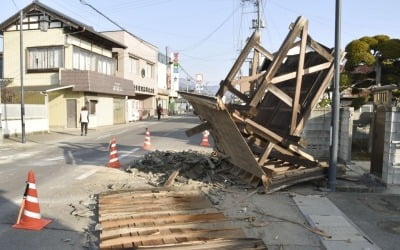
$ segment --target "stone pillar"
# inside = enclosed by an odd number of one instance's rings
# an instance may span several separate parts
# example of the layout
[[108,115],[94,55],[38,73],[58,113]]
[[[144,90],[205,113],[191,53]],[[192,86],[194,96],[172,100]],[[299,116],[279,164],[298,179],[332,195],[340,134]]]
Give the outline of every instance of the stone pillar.
[[400,107],[389,107],[386,113],[385,120],[384,150],[383,156],[382,177],[382,181],[389,185],[400,185]]
[[354,108],[352,107],[342,107],[344,108],[340,108],[340,113],[339,136],[338,160],[340,162],[346,163],[351,162],[352,148],[352,144],[353,124]]

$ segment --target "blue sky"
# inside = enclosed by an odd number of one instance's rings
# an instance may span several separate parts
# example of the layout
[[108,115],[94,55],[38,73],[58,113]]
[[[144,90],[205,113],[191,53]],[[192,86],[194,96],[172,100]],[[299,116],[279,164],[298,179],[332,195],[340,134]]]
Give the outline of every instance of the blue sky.
[[[225,78],[245,41],[251,34],[251,19],[257,18],[252,2],[243,2],[238,0],[91,0],[85,0],[130,32],[158,47],[160,51],[164,52],[167,45],[170,52],[179,52],[181,66],[193,77],[197,74],[203,74],[204,82],[210,85],[215,85]],[[289,25],[300,15],[305,16],[309,21],[309,33],[313,38],[329,47],[334,47],[335,11],[335,0],[262,0],[262,17],[266,25],[262,32],[262,45],[271,52],[278,50],[288,32]],[[400,7],[400,0],[342,0],[342,37],[341,41],[342,49],[350,41],[366,35],[371,36],[379,34],[386,34],[393,38],[400,38],[400,32],[398,14]],[[81,4],[79,0],[41,0],[41,2],[67,15],[93,27],[97,31],[117,30],[117,27],[87,6]],[[1,0],[0,17],[1,23],[22,8],[29,4],[32,0]],[[0,47],[2,43],[0,38]]]

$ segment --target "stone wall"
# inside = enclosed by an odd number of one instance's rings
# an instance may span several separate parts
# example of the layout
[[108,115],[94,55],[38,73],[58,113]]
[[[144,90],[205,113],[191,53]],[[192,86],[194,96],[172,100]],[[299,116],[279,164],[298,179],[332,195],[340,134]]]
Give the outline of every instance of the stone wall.
[[[313,110],[307,122],[302,135],[302,140],[306,143],[306,147],[305,151],[309,153],[319,160],[323,160],[325,161],[329,159],[330,151],[331,117],[332,113],[330,108],[318,108]],[[354,109],[346,107],[340,109],[339,139],[338,161],[345,163],[351,161],[352,132],[353,130],[353,118]]]

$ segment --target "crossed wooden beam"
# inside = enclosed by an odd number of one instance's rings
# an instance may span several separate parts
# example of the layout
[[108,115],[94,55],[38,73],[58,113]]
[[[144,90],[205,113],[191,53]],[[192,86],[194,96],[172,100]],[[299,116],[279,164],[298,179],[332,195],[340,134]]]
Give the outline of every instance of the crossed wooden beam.
[[[216,143],[222,151],[233,152],[230,147],[235,146],[221,141],[226,139],[221,138],[223,126],[219,126],[213,122],[214,118],[207,113],[211,113],[211,108],[228,112],[230,117],[249,147],[259,169],[254,172],[248,165],[242,168],[249,170],[263,180],[264,185],[269,185],[275,176],[279,175],[282,182],[282,173],[288,176],[289,171],[299,172],[311,179],[309,171],[305,174],[304,169],[311,169],[322,166],[312,156],[303,150],[301,134],[313,108],[317,105],[331,81],[334,67],[333,59],[333,51],[313,40],[308,33],[308,21],[303,17],[299,17],[291,26],[288,34],[277,53],[271,53],[261,46],[259,32],[254,32],[241,52],[225,79],[221,83],[214,100],[193,96],[189,96],[190,101],[196,103],[193,107],[200,109],[199,116],[204,118],[204,123],[188,131],[188,136],[200,132],[205,129],[209,129],[212,135],[218,137]],[[250,76],[238,77],[238,73],[251,53],[253,53]],[[222,99],[228,92],[241,102],[237,104],[225,104]],[[242,160],[237,156],[231,156],[234,166]],[[263,62],[260,67],[260,61],[263,57]]]

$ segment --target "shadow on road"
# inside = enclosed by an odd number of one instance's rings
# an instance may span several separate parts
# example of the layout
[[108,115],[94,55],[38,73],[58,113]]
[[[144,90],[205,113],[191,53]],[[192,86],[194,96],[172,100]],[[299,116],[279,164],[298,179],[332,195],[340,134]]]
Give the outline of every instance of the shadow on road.
[[[20,207],[4,197],[3,195],[6,191],[0,189],[0,249],[60,249],[92,249],[98,245],[98,236],[94,237],[90,237],[91,241],[87,241],[88,238],[86,233],[75,231],[54,219],[47,217],[46,212],[52,209],[51,205],[47,204],[43,206],[39,204],[42,218],[49,219],[53,221],[42,229],[38,231],[21,229],[16,229],[11,226],[16,223]],[[21,201],[25,182],[21,185]],[[97,220],[94,217],[90,220]]]

